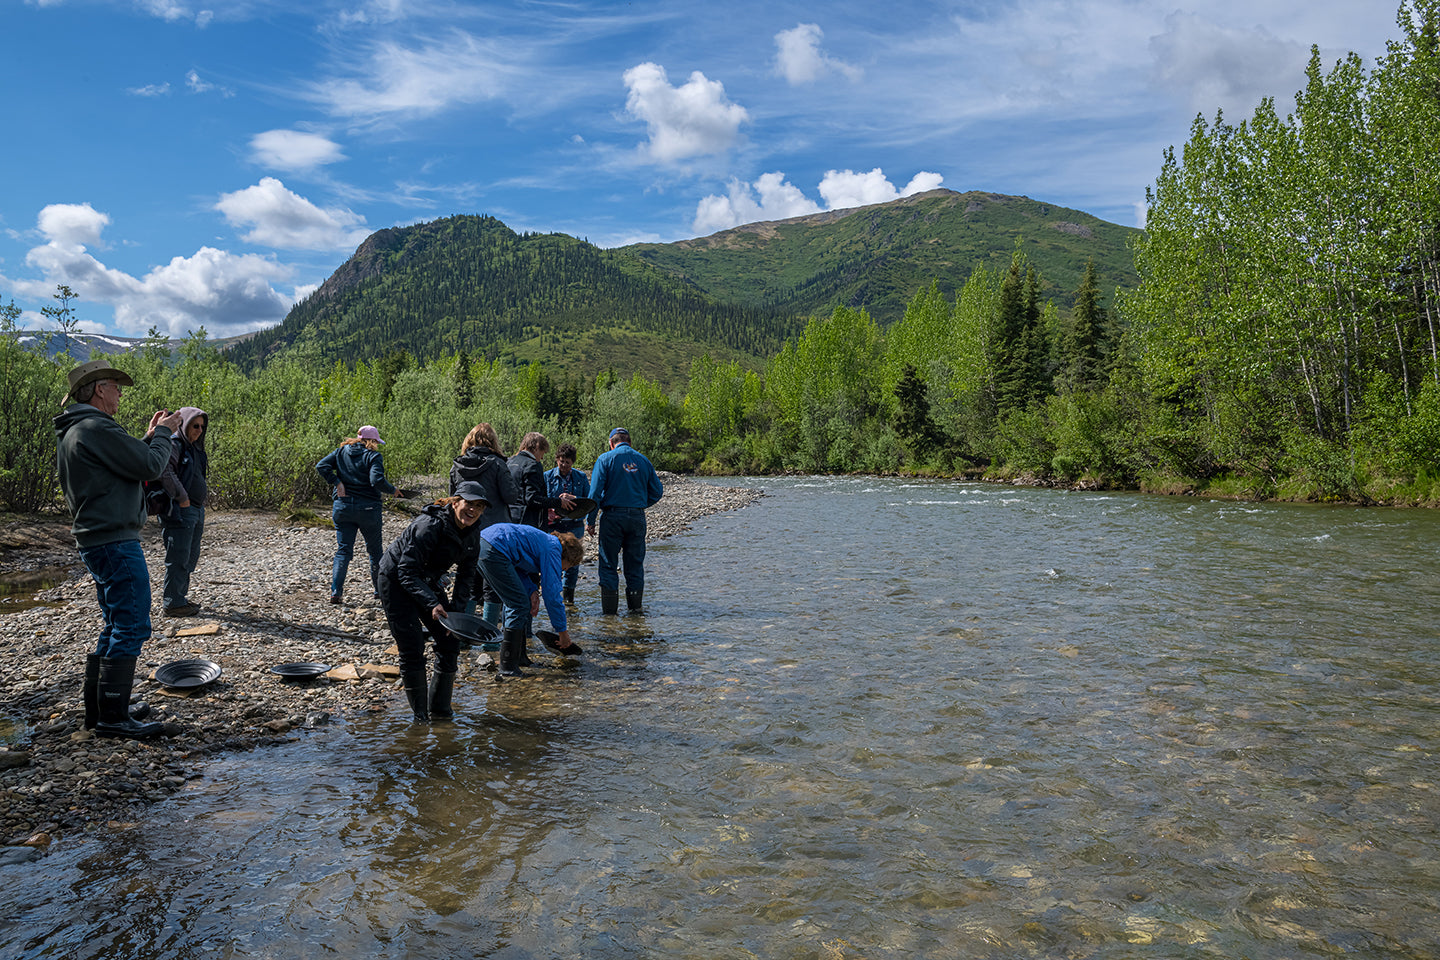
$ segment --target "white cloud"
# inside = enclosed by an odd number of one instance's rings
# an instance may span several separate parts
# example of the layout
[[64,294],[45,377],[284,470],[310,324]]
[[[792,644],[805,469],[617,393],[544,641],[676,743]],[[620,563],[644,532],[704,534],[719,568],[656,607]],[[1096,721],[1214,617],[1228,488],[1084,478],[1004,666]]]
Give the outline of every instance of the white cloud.
[[881,168],[877,167],[867,173],[857,173],[848,169],[842,171],[828,170],[818,188],[829,209],[841,209],[891,201],[903,197],[938,188],[943,183],[943,177],[937,173],[922,171],[917,173],[903,189],[897,190],[884,175]]
[[695,232],[701,236],[745,223],[802,216],[821,211],[820,206],[806,197],[799,188],[785,181],[783,172],[765,173],[751,185],[732,178],[726,196],[710,195],[699,201],[693,225]]
[[15,292],[38,299],[48,297],[59,282],[73,287],[82,301],[111,305],[120,332],[142,336],[152,325],[175,337],[204,325],[211,335],[228,336],[279,323],[294,301],[273,289],[272,282],[288,279],[293,271],[272,259],[256,255],[240,256],[204,246],[191,257],[176,257],[139,278],[103,264],[87,251],[85,244],[99,242],[101,230],[110,218],[86,205],[49,205],[41,212],[37,226],[49,241],[28,251],[25,262],[42,273],[44,280],[11,282]]
[[104,228],[110,223],[109,215],[95,210],[89,203],[79,204],[51,204],[42,209],[37,219],[37,227],[50,243],[65,245],[98,245]]
[[174,0],[139,0],[138,6],[155,16],[170,22],[188,18],[190,15],[185,5]]
[[[785,180],[782,172],[765,173],[752,184],[731,179],[726,196],[709,195],[698,202],[693,227],[697,235],[703,235],[747,223],[784,219],[820,212],[823,208],[811,200],[797,187]],[[888,201],[938,188],[944,180],[940,174],[924,171],[918,172],[903,189],[897,190],[878,167],[867,173],[829,170],[817,189],[826,203],[825,209],[841,209]]]
[[819,25],[812,23],[802,23],[791,29],[776,34],[774,38],[777,50],[775,70],[793,86],[814,82],[830,72],[838,72],[852,80],[858,80],[863,73],[860,69],[844,62],[825,55],[820,48],[823,32]]
[[186,73],[186,83],[191,92],[197,94],[202,94],[218,90],[221,96],[228,98],[234,96],[234,91],[226,87],[216,85],[202,79],[196,70],[192,69]]
[[394,42],[379,42],[353,71],[356,77],[330,79],[315,84],[310,95],[336,116],[373,118],[391,114],[432,115],[457,104],[472,104],[499,97],[506,88],[511,71],[500,49],[457,30],[450,38],[413,49]]
[[364,218],[345,208],[322,209],[286,188],[278,179],[267,177],[254,186],[223,195],[215,206],[233,226],[251,226],[243,238],[248,243],[279,248],[321,250],[348,250],[358,245],[371,231],[363,226]]
[[1281,40],[1260,26],[1247,31],[1224,27],[1196,15],[1177,11],[1166,17],[1164,31],[1150,38],[1153,82],[1186,98],[1192,110],[1211,116],[1221,107],[1236,121],[1249,114],[1264,96],[1286,99],[1298,88],[1309,57],[1309,47],[1298,42]]
[[322,135],[300,131],[277,129],[256,134],[250,142],[252,160],[264,166],[289,171],[304,171],[346,159],[339,145]]
[[628,70],[622,76],[628,91],[626,108],[631,115],[646,122],[650,138],[645,150],[654,159],[667,163],[701,155],[722,153],[736,142],[740,125],[750,119],[745,108],[729,101],[720,82],[708,80],[700,71],[693,72],[683,87],[672,86],[663,67],[646,61]]
[[164,82],[159,84],[151,84],[139,87],[129,88],[127,92],[133,95],[144,97],[155,97],[168,95],[171,88],[169,82]]

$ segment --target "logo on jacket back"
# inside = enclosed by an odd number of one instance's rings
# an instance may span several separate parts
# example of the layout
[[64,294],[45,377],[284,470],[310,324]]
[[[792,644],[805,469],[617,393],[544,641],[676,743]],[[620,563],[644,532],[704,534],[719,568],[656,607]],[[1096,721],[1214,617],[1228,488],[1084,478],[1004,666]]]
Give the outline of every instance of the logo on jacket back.
[[622,469],[627,472],[634,473],[638,472],[638,465],[633,462],[626,462],[622,464]]

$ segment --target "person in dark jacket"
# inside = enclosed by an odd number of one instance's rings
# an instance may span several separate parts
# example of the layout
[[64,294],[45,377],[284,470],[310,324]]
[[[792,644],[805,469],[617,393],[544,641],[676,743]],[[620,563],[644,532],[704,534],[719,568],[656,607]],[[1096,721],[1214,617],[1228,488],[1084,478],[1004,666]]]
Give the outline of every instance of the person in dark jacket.
[[169,459],[172,433],[181,425],[181,414],[155,411],[145,440],[133,438],[115,420],[124,386],[133,386],[133,379],[101,358],[79,365],[69,372],[69,390],[65,399],[75,401],[55,417],[58,479],[72,518],[71,529],[81,558],[94,581],[103,622],[94,653],[87,657],[83,686],[84,726],[102,736],[138,739],[162,734],[162,723],[139,723],[150,711],[142,705],[131,710],[130,703],[137,657],[151,634],[151,589],[148,570],[139,539],[146,517],[143,482],[158,479]]
[[[645,512],[663,497],[663,487],[651,462],[631,446],[629,431],[618,426],[609,435],[610,450],[598,457],[592,469],[590,497],[598,503],[599,515],[597,548],[598,566],[597,576],[601,592],[602,614],[618,613],[619,566],[622,556],[628,610],[642,610],[647,527]],[[593,514],[588,526],[588,533],[597,534],[597,529]]]
[[[416,723],[453,719],[452,700],[454,678],[458,666],[459,640],[440,624],[449,612],[463,610],[469,601],[475,578],[481,540],[477,522],[488,504],[478,483],[465,481],[458,484],[455,495],[429,504],[386,550],[379,567],[378,587],[381,603],[398,649],[402,682]],[[436,668],[433,681],[427,686],[425,645],[427,632],[435,648]],[[453,566],[456,570],[451,598],[446,601],[441,579]]]
[[[568,493],[577,498],[587,497],[589,489],[589,478],[584,472],[573,467],[578,453],[573,444],[564,441],[558,445],[556,452],[556,466],[544,474],[549,496],[557,500],[561,494]],[[569,518],[550,509],[543,528],[546,532],[555,533],[566,532],[578,538],[583,538],[585,529],[585,517]],[[573,604],[579,568],[578,563],[565,570],[563,597],[566,604]],[[596,513],[592,510],[590,520],[594,522]]]
[[510,522],[540,528],[550,508],[560,506],[570,510],[576,499],[568,493],[553,498],[548,494],[543,461],[549,450],[549,441],[543,434],[532,432],[523,436],[519,452],[509,459],[508,465],[519,494],[519,502],[510,505]]
[[159,516],[165,550],[165,571],[162,595],[164,616],[187,617],[196,615],[201,608],[189,599],[190,580],[198,562],[205,521],[205,506],[208,494],[208,454],[204,443],[208,430],[208,415],[201,408],[186,406],[178,411],[182,418],[179,431],[171,440],[172,448],[168,465],[159,480],[170,500],[170,508]]
[[[461,444],[461,455],[454,460],[450,473],[450,491],[452,496],[459,482],[468,481],[479,483],[490,505],[483,514],[478,524],[481,530],[496,523],[509,522],[509,507],[520,502],[520,496],[495,431],[489,422],[481,422],[472,429]],[[500,603],[498,597],[481,578],[475,597],[484,604],[482,615],[488,622],[496,623],[500,616]]]
[[336,531],[337,547],[332,566],[331,604],[342,603],[345,580],[353,553],[357,532],[364,537],[370,561],[372,592],[376,590],[378,567],[383,551],[383,518],[381,497],[398,492],[385,476],[383,457],[379,449],[384,443],[376,427],[368,425],[360,427],[356,437],[348,438],[334,451],[317,463],[316,469],[333,489],[332,517]]

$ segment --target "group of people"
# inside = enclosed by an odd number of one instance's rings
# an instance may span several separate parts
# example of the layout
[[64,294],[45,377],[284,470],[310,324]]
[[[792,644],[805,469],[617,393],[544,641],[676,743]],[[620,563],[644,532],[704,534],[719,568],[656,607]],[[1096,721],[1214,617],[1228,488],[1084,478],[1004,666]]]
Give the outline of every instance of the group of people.
[[152,633],[150,579],[139,538],[148,514],[145,484],[159,480],[155,510],[160,520],[165,551],[163,607],[166,616],[194,616],[201,608],[189,598],[190,579],[198,561],[207,497],[208,458],[204,442],[210,418],[199,407],[155,411],[143,440],[134,438],[114,420],[125,387],[134,386],[133,378],[99,358],[71,369],[62,412],[53,419],[57,438],[57,470],[80,556],[93,578],[103,624],[93,653],[87,656],[83,687],[84,727],[106,737],[145,738],[160,735],[164,725],[148,720],[149,706],[130,703],[138,654]]
[[[448,616],[483,604],[482,615],[500,633],[498,679],[524,677],[533,620],[543,600],[554,634],[539,634],[546,646],[559,655],[579,655],[582,649],[569,635],[566,606],[573,604],[584,535],[597,537],[602,612],[616,614],[622,566],[629,609],[641,610],[644,589],[645,511],[661,499],[664,489],[648,459],[632,448],[626,428],[611,431],[608,451],[597,459],[590,477],[576,467],[577,450],[569,442],[559,445],[552,470],[543,469],[551,445],[542,433],[526,433],[516,454],[506,459],[492,425],[481,422],[468,433],[450,471],[450,495],[428,505],[393,543],[383,546],[382,497],[400,492],[385,476],[380,431],[366,424],[315,466],[332,488],[337,547],[331,569],[330,602],[340,604],[357,538],[363,537],[369,558],[371,589],[383,608],[398,647],[402,681],[416,721],[448,718],[461,640],[443,625]],[[163,732],[145,704],[131,704],[137,659],[151,632],[151,584],[139,537],[148,515],[158,514],[165,554],[162,612],[171,617],[195,616],[202,608],[190,597],[190,582],[199,558],[208,492],[207,412],[195,406],[155,411],[143,438],[132,437],[115,419],[124,390],[134,379],[102,358],[72,368],[61,414],[55,417],[58,474],[80,555],[95,584],[103,624],[93,653],[87,656],[84,686],[85,727],[105,737],[148,738]],[[435,647],[436,673],[427,681],[426,638]]]
[[[343,603],[345,581],[357,535],[364,536],[370,559],[372,589],[384,610],[399,653],[402,684],[416,723],[453,718],[452,695],[461,641],[444,623],[452,613],[468,613],[478,605],[484,619],[500,633],[496,679],[524,678],[534,620],[543,601],[554,635],[539,637],[556,654],[575,657],[583,651],[569,635],[567,606],[573,603],[585,532],[597,537],[602,611],[618,614],[619,571],[622,561],[630,610],[642,610],[645,543],[645,510],[660,500],[664,489],[648,459],[631,447],[628,430],[619,427],[609,434],[610,450],[597,459],[591,479],[575,467],[577,450],[567,442],[557,448],[555,468],[543,469],[551,446],[543,433],[525,433],[518,451],[507,459],[492,425],[480,422],[468,433],[450,470],[449,496],[427,505],[399,537],[381,551],[380,497],[397,492],[385,476],[379,431],[368,424],[317,464],[317,470],[333,488],[337,548],[332,568],[331,603]],[[435,647],[435,671],[427,680],[426,639]],[[448,596],[444,584],[454,569]]]

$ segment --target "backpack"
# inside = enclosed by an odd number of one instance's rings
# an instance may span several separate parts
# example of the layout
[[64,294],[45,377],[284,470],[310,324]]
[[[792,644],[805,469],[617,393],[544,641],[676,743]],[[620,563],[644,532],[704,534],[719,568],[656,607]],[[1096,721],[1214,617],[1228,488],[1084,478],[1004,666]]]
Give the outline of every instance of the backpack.
[[148,481],[143,484],[143,490],[147,516],[162,516],[168,514],[171,508],[171,500],[160,481],[157,479]]

